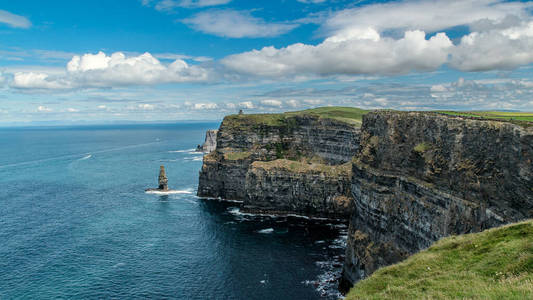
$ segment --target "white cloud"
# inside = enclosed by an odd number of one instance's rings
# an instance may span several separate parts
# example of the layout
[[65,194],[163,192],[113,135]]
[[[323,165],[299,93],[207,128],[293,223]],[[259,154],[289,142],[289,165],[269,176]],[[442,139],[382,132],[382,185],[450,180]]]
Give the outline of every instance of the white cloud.
[[431,86],[430,91],[433,92],[443,92],[447,91],[447,89],[444,85],[440,84],[436,85]]
[[211,110],[219,108],[217,107],[219,106],[215,103],[196,103],[192,105],[192,109],[197,110]]
[[298,24],[268,23],[261,19],[252,16],[249,12],[230,10],[212,10],[199,13],[182,21],[198,31],[219,36],[235,38],[254,37],[269,37],[278,36],[286,33],[297,27]]
[[244,101],[246,102],[241,102],[239,103],[239,107],[249,109],[253,109],[255,108],[254,104],[250,101]]
[[71,108],[67,108],[67,111],[72,113],[77,112],[79,112],[79,109]]
[[511,69],[525,64],[533,63],[533,22],[527,22],[513,27],[502,29],[496,29],[483,32],[474,32],[462,37],[459,45],[453,49],[450,64],[453,67],[463,71],[483,71],[499,69]]
[[[533,2],[509,2],[501,0],[436,0],[432,1],[400,1],[381,4],[374,4],[343,10],[330,17],[322,28],[322,32],[331,35],[316,46],[297,43],[282,48],[268,47],[229,56],[221,60],[222,64],[234,72],[274,78],[340,75],[344,76],[363,75],[391,75],[432,71],[447,63],[452,67],[464,71],[480,71],[510,69],[533,62],[533,21],[529,11],[533,6]],[[462,25],[469,26],[474,31],[461,38],[459,45],[454,45],[444,32],[439,32],[427,39],[425,32],[434,32]]]
[[15,28],[30,28],[32,25],[30,21],[25,17],[18,15],[14,14],[4,10],[0,10],[0,23],[3,23]]
[[53,109],[43,106],[38,106],[37,111],[42,112],[51,112],[52,110]]
[[40,89],[63,89],[71,87],[71,82],[62,78],[51,78],[48,74],[44,73],[26,72],[18,72],[14,74],[13,81],[11,84],[11,87],[19,88]]
[[98,109],[102,109],[103,110],[107,109],[107,106],[105,105],[101,105],[97,106]]
[[323,32],[338,35],[355,30],[361,30],[370,27],[380,32],[393,29],[406,30],[420,30],[428,32],[432,32],[462,25],[470,25],[478,21],[500,21],[511,15],[524,17],[528,15],[527,9],[533,6],[531,2],[511,2],[500,0],[459,0],[409,1],[405,0],[391,2],[383,4],[374,4],[343,10],[337,13],[328,20],[322,29]]
[[155,106],[151,104],[138,104],[138,106],[137,107],[142,110],[154,110],[154,108]]
[[427,40],[423,31],[407,31],[403,38],[397,40],[387,37],[382,37],[375,30],[368,28],[363,34],[347,36],[334,36],[315,46],[298,43],[279,49],[272,47],[266,47],[262,49],[229,56],[222,60],[223,64],[234,71],[249,74],[274,77],[298,74],[317,74],[321,75],[342,74],[403,74],[412,71],[433,71],[447,61],[449,48],[453,47],[452,43],[444,33],[440,33]]
[[265,106],[276,107],[280,107],[282,106],[282,102],[280,100],[270,99],[264,99],[266,100],[261,100],[260,103]]
[[146,0],[142,0],[142,4],[146,6],[151,6],[152,2],[156,2],[155,8],[160,11],[166,11],[171,10],[177,7],[188,8],[198,8],[203,7],[223,5],[228,3],[233,0],[166,0],[158,1]]
[[287,106],[294,108],[299,107],[300,105],[299,101],[294,99],[291,99],[286,101]]
[[168,65],[163,64],[149,53],[145,53],[141,55],[128,57],[121,52],[117,52],[109,56],[102,52],[95,54],[86,54],[82,56],[74,56],[67,65],[66,72],[52,75],[46,73],[26,72],[15,73],[11,87],[25,89],[69,89],[73,88],[108,87],[135,85],[150,85],[168,83],[193,82],[206,81],[208,77],[208,71],[198,66],[190,66],[184,61],[178,59]]

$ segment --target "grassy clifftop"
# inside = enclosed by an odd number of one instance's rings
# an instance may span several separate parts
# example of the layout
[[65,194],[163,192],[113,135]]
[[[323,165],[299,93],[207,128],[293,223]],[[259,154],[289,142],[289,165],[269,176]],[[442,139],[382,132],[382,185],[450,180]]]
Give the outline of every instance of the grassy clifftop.
[[428,249],[412,256],[400,263],[380,269],[368,278],[356,284],[347,296],[347,299],[533,299],[533,220],[527,221],[489,230],[479,233],[450,237],[437,242]]
[[314,115],[323,118],[335,119],[341,121],[360,127],[362,121],[363,115],[369,111],[351,107],[319,107],[321,108],[310,109],[301,111],[289,112],[274,114],[254,114],[232,115],[226,117],[225,120],[226,125],[240,125],[247,124],[245,125],[263,124],[271,126],[281,126],[285,124],[288,118],[296,116]]
[[468,111],[464,112],[450,111],[436,111],[439,113],[447,115],[479,119],[484,119],[497,120],[502,121],[509,122],[525,127],[529,127],[533,126],[533,113],[525,112],[513,112],[491,111]]

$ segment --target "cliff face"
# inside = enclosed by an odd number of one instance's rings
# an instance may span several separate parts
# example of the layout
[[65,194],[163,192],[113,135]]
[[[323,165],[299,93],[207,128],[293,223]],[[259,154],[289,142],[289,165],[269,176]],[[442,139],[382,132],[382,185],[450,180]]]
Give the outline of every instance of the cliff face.
[[474,232],[533,216],[533,129],[504,122],[465,119],[428,113],[376,112],[367,114],[364,118],[361,135],[361,148],[353,163],[351,188],[353,212],[351,217],[343,276],[347,286],[374,272],[379,267],[394,263],[429,246],[433,242],[448,235]]
[[[237,115],[225,117],[217,134],[217,145],[215,150],[204,157],[204,162],[200,175],[198,196],[244,201],[244,207],[249,210],[277,212],[306,213],[321,215],[344,215],[348,213],[346,197],[350,197],[348,170],[344,174],[342,180],[338,180],[338,173],[328,172],[328,167],[348,162],[357,151],[359,144],[359,128],[349,123],[313,115]],[[279,166],[290,162],[298,164],[299,172],[293,173],[289,169]]]
[[197,150],[197,151],[202,152],[209,153],[215,150],[216,148],[217,140],[216,142],[217,136],[217,134],[218,130],[207,130],[206,133],[205,141],[202,145],[198,145]]
[[329,217],[334,217],[348,219],[350,210],[350,202],[351,168],[350,164],[335,166],[302,163],[282,159],[269,162],[261,162],[257,161],[252,164],[246,176],[245,186],[247,195],[245,208],[249,211],[291,212],[308,216],[320,216],[325,214]]

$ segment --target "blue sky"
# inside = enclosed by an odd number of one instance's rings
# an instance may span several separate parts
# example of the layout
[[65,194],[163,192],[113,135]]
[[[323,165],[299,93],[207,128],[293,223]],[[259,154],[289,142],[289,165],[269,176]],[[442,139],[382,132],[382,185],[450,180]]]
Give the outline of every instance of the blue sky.
[[274,112],[330,105],[358,106],[363,108],[489,110],[495,109],[533,111],[533,34],[532,1],[471,0],[399,1],[289,0],[252,1],[236,0],[134,0],[94,1],[0,1],[0,124],[5,125],[38,122],[70,123],[127,121],[216,120],[227,114],[243,109],[248,112]]

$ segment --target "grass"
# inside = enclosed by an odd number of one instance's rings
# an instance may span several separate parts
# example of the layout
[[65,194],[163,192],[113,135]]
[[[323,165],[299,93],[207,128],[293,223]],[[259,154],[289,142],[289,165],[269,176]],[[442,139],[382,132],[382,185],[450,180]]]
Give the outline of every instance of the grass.
[[256,125],[261,124],[271,126],[283,126],[288,124],[292,116],[315,115],[324,118],[333,119],[347,123],[355,126],[360,127],[363,115],[369,111],[351,107],[319,107],[321,108],[310,109],[306,110],[274,114],[253,114],[231,115],[226,117],[225,120],[226,125],[231,126]]
[[334,166],[317,163],[311,163],[295,161],[283,159],[277,159],[277,160],[265,162],[257,161],[253,163],[253,167],[260,168],[268,171],[271,170],[285,170],[292,173],[307,174],[323,174],[328,177],[349,176],[351,173],[351,163],[347,163],[342,165],[338,165]]
[[525,112],[510,112],[488,111],[470,111],[466,112],[446,111],[437,111],[438,113],[455,116],[470,117],[474,118],[487,119],[495,119],[499,120],[512,122],[519,125],[531,126],[531,122],[533,122],[533,113]]
[[317,115],[323,118],[328,118],[337,120],[356,125],[361,125],[363,116],[370,111],[357,108],[351,107],[337,107],[323,107],[294,112],[289,112],[285,114],[291,115],[294,114],[306,114]]
[[224,159],[229,160],[242,160],[247,158],[251,156],[251,152],[247,151],[244,151],[240,152],[230,152],[224,153]]
[[417,145],[413,148],[414,151],[419,153],[422,154],[429,150],[431,146],[427,143],[424,142]]
[[455,236],[440,240],[428,249],[412,256],[400,263],[380,269],[368,278],[356,284],[349,293],[346,299],[533,299],[533,220],[488,230],[480,233]]

